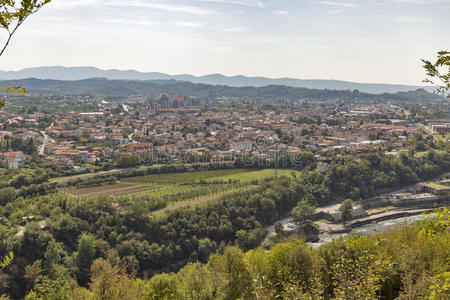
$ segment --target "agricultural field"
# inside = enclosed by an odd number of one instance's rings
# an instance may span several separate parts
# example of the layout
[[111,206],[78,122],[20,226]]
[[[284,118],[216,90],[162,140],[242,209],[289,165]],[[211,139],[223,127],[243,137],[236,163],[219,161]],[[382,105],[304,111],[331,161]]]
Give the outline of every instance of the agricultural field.
[[[156,174],[144,176],[125,179],[123,182],[139,184],[148,184],[154,186],[180,185],[206,183],[219,183],[238,182],[242,184],[249,183],[253,181],[275,176],[275,170],[273,169],[256,170],[236,169],[226,170],[203,171],[183,173],[161,174]],[[290,177],[292,173],[298,171],[281,169],[283,170],[278,170],[278,176],[286,176]]]
[[127,194],[151,190],[153,188],[147,185],[139,185],[129,184],[115,183],[117,184],[112,184],[93,187],[86,188],[82,188],[67,190],[67,193],[71,195],[76,196],[87,198],[94,198],[106,196],[114,196]]
[[[156,174],[125,179],[121,182],[133,184],[148,185],[158,188],[153,191],[138,193],[117,198],[123,204],[135,203],[152,211],[159,210],[175,205],[179,206],[180,201],[187,205],[199,203],[213,199],[216,199],[224,195],[245,189],[256,185],[265,178],[275,177],[275,169],[254,170],[236,169],[225,170],[203,171],[181,173],[161,174]],[[278,176],[291,176],[296,170],[278,170]]]
[[[224,195],[246,189],[258,185],[261,180],[275,176],[275,169],[253,170],[231,169],[229,170],[201,171],[180,173],[158,174],[129,178],[123,180],[119,183],[94,187],[69,190],[67,192],[72,195],[81,197],[92,198],[107,196],[113,196],[116,202],[120,203],[124,206],[131,205],[137,205],[148,210],[150,212],[167,208],[173,205],[186,202],[187,205],[207,201],[211,199],[216,199]],[[278,170],[278,176],[291,176],[294,170]]]

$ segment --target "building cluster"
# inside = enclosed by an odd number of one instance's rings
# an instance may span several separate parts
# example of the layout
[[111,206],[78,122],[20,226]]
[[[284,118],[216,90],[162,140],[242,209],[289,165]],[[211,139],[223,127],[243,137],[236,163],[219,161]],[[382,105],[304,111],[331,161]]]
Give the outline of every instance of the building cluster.
[[418,206],[430,206],[429,203],[438,204],[447,204],[450,199],[450,180],[438,181],[440,182],[422,183],[417,185],[409,188],[408,190],[400,193],[390,194],[388,198],[393,205],[400,206],[404,206],[412,204]]
[[[281,101],[279,105],[265,105],[256,101],[237,98],[216,99],[213,103],[204,98],[193,98],[170,92],[154,98],[134,98],[127,102],[110,103],[96,98],[92,103],[97,110],[89,112],[77,112],[51,113],[35,112],[28,114],[2,112],[6,117],[2,126],[9,129],[0,131],[0,142],[11,136],[19,136],[25,139],[32,139],[40,143],[39,151],[48,161],[72,168],[88,163],[112,162],[124,155],[162,154],[177,159],[188,155],[205,157],[209,161],[232,160],[243,153],[262,158],[271,157],[279,153],[293,154],[311,150],[316,155],[317,167],[322,172],[328,171],[331,155],[365,151],[388,146],[393,150],[388,153],[394,156],[405,149],[416,135],[424,130],[409,120],[409,113],[403,109],[393,105],[385,104],[364,105],[349,103],[326,105],[302,101]],[[0,154],[3,167],[18,168],[25,157],[8,150]],[[449,124],[442,121],[430,121],[431,130],[441,131]],[[43,126],[43,119],[52,121]]]

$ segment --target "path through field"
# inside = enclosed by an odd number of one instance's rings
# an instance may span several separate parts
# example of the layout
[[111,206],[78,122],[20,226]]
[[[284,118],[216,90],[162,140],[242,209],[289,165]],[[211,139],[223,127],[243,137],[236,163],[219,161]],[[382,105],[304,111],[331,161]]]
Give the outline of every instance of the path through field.
[[253,189],[257,188],[254,186],[239,190],[235,190],[227,192],[199,198],[188,201],[180,202],[165,208],[151,212],[150,215],[156,215],[160,214],[173,210],[184,207],[187,207],[191,205],[195,205],[199,204],[218,199],[221,197],[226,195]]

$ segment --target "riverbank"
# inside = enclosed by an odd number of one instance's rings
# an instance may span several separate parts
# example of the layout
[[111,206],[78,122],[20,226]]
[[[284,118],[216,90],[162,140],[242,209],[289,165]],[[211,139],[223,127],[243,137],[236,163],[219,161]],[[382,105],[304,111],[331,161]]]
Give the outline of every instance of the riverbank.
[[[419,220],[425,218],[425,215],[437,208],[448,206],[450,200],[449,194],[446,195],[437,193],[433,195],[423,190],[424,186],[431,186],[431,183],[447,178],[450,173],[446,173],[439,176],[432,181],[424,182],[402,188],[380,195],[361,200],[353,204],[352,215],[351,221],[345,222],[341,219],[340,204],[335,204],[319,208],[316,211],[315,221],[309,223],[309,227],[295,223],[293,217],[286,217],[265,228],[268,233],[261,245],[267,248],[276,243],[280,239],[275,232],[275,224],[280,222],[283,226],[282,238],[290,237],[305,238],[312,245],[317,246],[336,238],[356,232],[363,233],[378,232],[385,229],[385,224],[400,224],[406,220]],[[308,230],[312,226],[318,230]],[[406,201],[400,197],[409,197]]]
[[368,223],[360,227],[352,228],[348,232],[342,233],[323,233],[319,234],[316,242],[307,243],[316,248],[325,243],[331,242],[335,239],[348,236],[354,234],[372,235],[386,230],[393,227],[404,224],[410,224],[427,219],[430,215],[419,214],[405,217],[401,217],[394,219],[388,219],[374,223]]

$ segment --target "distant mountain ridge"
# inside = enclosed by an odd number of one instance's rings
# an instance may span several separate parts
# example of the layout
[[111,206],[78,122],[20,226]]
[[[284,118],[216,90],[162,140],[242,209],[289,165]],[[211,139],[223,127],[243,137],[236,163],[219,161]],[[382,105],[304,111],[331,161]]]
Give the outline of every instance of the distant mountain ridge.
[[[172,75],[156,72],[140,72],[133,70],[104,70],[93,67],[73,67],[48,66],[44,67],[29,68],[18,71],[0,71],[0,80],[14,80],[30,78],[61,80],[67,81],[82,80],[92,78],[106,78],[110,80],[175,80],[212,85],[220,85],[234,87],[261,87],[273,85],[315,89],[346,90],[358,90],[362,92],[375,94],[386,93],[395,93],[415,90],[419,88],[424,88],[420,86],[389,84],[360,83],[336,80],[329,80],[313,79],[309,80],[290,78],[280,78],[274,79],[262,77],[249,77],[241,75],[231,77],[220,74],[212,74],[204,76],[195,76],[187,74],[176,75]],[[426,90],[432,91],[430,87],[425,87]]]
[[212,99],[219,97],[244,97],[256,99],[269,99],[273,100],[288,99],[294,100],[303,99],[324,100],[324,101],[336,99],[348,99],[357,98],[363,100],[386,101],[398,100],[399,101],[433,101],[441,99],[440,96],[430,93],[423,89],[418,89],[413,91],[393,93],[373,94],[348,90],[314,89],[275,85],[260,87],[232,87],[221,85],[198,84],[186,81],[172,80],[111,80],[104,78],[98,77],[81,80],[45,80],[32,78],[19,80],[14,80],[0,81],[0,86],[19,86],[25,88],[30,94],[75,95],[99,95],[123,97],[134,95],[145,95],[151,97],[158,97],[163,93],[172,92],[176,92],[182,95],[197,97],[206,97]]

